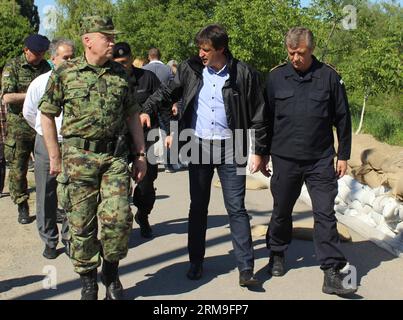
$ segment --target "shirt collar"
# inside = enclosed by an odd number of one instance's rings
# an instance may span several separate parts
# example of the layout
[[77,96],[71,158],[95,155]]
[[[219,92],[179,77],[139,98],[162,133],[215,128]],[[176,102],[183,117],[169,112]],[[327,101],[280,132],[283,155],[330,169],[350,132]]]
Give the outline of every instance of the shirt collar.
[[214,74],[219,76],[223,76],[227,75],[228,71],[228,67],[226,63],[223,68],[218,71],[216,71],[216,70],[209,66],[207,66],[207,70],[210,74]]
[[150,61],[149,64],[155,63],[164,64],[164,63],[158,60],[152,60],[154,61]]
[[79,58],[78,63],[78,67],[80,70],[88,68],[98,72],[99,71],[107,70],[111,68],[111,63],[109,59],[103,66],[98,66],[90,65],[87,61],[84,54]]

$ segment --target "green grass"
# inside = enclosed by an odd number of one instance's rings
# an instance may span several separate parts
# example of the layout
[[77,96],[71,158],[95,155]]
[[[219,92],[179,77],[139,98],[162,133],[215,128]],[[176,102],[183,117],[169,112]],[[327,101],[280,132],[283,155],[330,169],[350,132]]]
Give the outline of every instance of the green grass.
[[[395,94],[382,94],[376,97],[370,97],[367,102],[366,111],[364,117],[364,121],[361,133],[367,133],[373,135],[378,140],[393,145],[403,146],[403,108],[401,96],[397,93]],[[352,119],[353,129],[354,133],[357,127],[358,127],[362,105],[362,97],[358,97],[352,96],[350,99],[350,104]]]

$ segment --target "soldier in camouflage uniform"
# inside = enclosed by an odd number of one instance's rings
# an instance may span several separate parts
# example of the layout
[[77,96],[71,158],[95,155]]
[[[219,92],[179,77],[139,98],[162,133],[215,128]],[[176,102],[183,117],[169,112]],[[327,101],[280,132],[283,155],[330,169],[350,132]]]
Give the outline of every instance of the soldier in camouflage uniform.
[[27,172],[30,155],[34,148],[35,135],[35,131],[31,128],[23,117],[22,112],[23,104],[28,86],[36,77],[50,70],[50,66],[43,57],[49,46],[49,40],[43,36],[36,34],[26,38],[24,42],[25,46],[22,55],[13,59],[6,63],[2,76],[2,87],[1,96],[3,101],[7,107],[7,120],[8,130],[5,145],[5,157],[9,164],[9,188],[12,200],[18,205],[18,222],[22,224],[26,224],[32,221],[29,216],[27,181]]
[[[140,181],[146,173],[146,161],[144,151],[144,138],[138,114],[139,108],[130,89],[126,72],[120,64],[111,61],[115,30],[111,19],[97,16],[83,17],[81,24],[81,32],[85,55],[62,64],[50,77],[45,93],[39,105],[44,136],[50,159],[50,174],[62,173],[58,176],[59,199],[66,210],[69,223],[71,240],[70,256],[76,272],[80,274],[83,287],[81,293],[81,299],[97,299],[97,269],[103,256],[102,281],[106,287],[106,299],[123,299],[123,289],[118,276],[118,261],[126,256],[133,219],[128,200],[130,178],[126,159],[129,150],[121,140],[129,130],[134,142],[133,151],[136,155],[133,165],[133,174],[136,181]],[[63,138],[62,157],[57,142],[54,117],[59,115],[62,109],[64,113],[61,134]],[[100,239],[97,238],[98,219],[101,227]]]

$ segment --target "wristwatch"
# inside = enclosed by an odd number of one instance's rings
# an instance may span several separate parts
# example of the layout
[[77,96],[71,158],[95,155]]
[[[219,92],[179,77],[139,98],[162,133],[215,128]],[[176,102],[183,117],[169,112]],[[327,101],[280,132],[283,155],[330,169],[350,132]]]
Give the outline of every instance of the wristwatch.
[[146,153],[142,152],[139,152],[135,154],[135,157],[145,157],[146,159]]

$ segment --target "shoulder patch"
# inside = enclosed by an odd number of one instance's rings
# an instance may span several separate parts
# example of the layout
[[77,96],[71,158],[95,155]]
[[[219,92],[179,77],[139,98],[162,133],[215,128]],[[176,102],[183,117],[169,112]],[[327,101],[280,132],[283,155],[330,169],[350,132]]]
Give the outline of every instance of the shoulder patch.
[[280,67],[287,65],[287,62],[284,62],[276,66],[271,69],[270,68],[270,72]]

